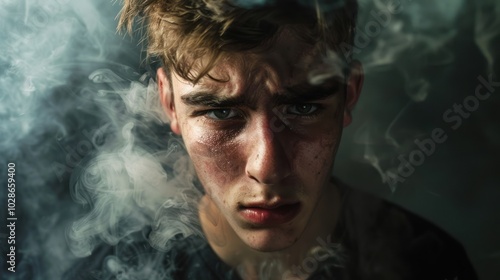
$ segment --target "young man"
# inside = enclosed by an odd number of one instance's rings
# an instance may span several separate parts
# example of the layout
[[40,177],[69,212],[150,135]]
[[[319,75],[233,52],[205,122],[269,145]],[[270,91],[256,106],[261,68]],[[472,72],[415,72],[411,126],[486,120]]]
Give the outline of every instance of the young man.
[[475,274],[461,246],[445,233],[419,218],[391,204],[353,190],[330,176],[343,128],[351,124],[351,114],[362,88],[363,76],[361,64],[351,60],[344,46],[352,45],[357,9],[355,1],[349,0],[326,4],[309,4],[305,1],[276,1],[247,3],[243,1],[187,0],[126,0],[119,24],[131,29],[135,16],[140,15],[145,19],[149,54],[160,58],[163,64],[156,74],[161,101],[173,132],[181,136],[205,193],[199,204],[199,217],[204,236],[178,240],[164,258],[165,278],[182,279],[475,279]]

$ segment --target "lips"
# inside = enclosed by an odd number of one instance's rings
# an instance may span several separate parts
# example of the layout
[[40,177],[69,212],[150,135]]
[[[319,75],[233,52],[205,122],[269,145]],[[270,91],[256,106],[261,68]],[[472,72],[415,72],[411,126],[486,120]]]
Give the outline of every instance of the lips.
[[273,204],[259,203],[248,204],[239,208],[239,213],[244,220],[249,223],[259,226],[276,226],[290,221],[298,215],[300,208],[300,203],[274,203]]

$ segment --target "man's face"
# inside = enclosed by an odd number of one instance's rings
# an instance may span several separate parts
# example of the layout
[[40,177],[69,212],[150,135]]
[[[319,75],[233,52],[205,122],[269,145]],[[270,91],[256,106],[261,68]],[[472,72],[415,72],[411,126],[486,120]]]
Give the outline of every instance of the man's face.
[[[322,218],[311,215],[330,185],[331,170],[343,127],[350,122],[350,111],[356,102],[360,87],[360,79],[356,80],[354,85],[347,85],[342,72],[324,63],[324,57],[317,54],[314,48],[303,44],[288,32],[279,37],[273,48],[262,54],[240,53],[228,55],[210,71],[210,76],[220,81],[205,77],[196,86],[174,74],[170,79],[159,69],[159,86],[163,104],[171,119],[172,130],[181,135],[199,178],[207,194],[241,240],[254,249],[261,251],[272,251],[284,249],[296,242],[312,219]],[[312,85],[308,78],[311,73],[328,77],[318,84]],[[173,101],[169,84],[170,82],[173,93]]]

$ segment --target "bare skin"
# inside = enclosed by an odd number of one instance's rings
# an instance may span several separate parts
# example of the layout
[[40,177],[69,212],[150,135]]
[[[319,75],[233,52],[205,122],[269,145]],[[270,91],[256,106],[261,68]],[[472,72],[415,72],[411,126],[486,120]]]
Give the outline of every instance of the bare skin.
[[[340,207],[339,189],[331,182],[331,172],[343,128],[351,123],[351,112],[359,96],[363,79],[360,63],[351,64],[351,75],[346,79],[342,73],[334,73],[314,47],[305,45],[290,32],[284,32],[267,53],[229,53],[210,72],[211,76],[225,81],[219,82],[204,76],[198,84],[193,84],[174,74],[167,76],[163,69],[158,69],[158,83],[162,104],[171,121],[172,131],[182,136],[188,153],[206,193],[200,202],[199,212],[201,224],[210,245],[218,256],[226,263],[238,269],[243,279],[258,279],[259,264],[275,260],[282,266],[273,272],[280,276],[292,266],[299,265],[313,247],[317,245],[317,237],[326,238],[334,231]],[[311,85],[308,75],[323,71],[329,77],[317,85]],[[268,219],[266,213],[285,208],[289,210]]]

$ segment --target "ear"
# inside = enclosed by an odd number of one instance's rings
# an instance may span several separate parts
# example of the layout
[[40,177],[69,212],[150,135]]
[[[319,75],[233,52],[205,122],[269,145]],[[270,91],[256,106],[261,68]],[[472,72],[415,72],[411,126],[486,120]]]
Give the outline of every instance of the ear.
[[359,98],[362,88],[364,77],[363,69],[361,63],[356,60],[351,62],[350,68],[350,72],[349,76],[347,80],[347,86],[345,103],[344,110],[343,122],[343,126],[346,127],[352,122],[352,112]]
[[164,69],[161,66],[157,71],[157,78],[159,94],[161,104],[170,121],[170,126],[172,131],[177,134],[181,136],[181,132],[179,124],[175,107],[174,96],[173,94],[171,81],[170,77],[166,74]]

